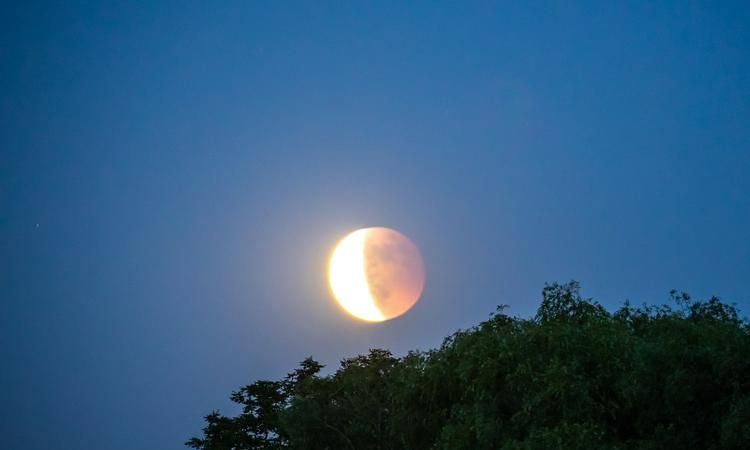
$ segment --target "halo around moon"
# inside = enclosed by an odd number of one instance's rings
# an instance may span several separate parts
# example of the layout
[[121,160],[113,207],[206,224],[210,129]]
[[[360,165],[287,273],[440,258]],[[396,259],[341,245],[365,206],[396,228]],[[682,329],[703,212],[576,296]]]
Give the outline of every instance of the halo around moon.
[[366,321],[377,322],[395,318],[405,313],[418,301],[424,286],[424,265],[418,249],[407,237],[393,229],[381,227],[373,227],[356,230],[345,237],[337,245],[330,259],[328,274],[329,284],[334,297],[343,309],[353,316]]

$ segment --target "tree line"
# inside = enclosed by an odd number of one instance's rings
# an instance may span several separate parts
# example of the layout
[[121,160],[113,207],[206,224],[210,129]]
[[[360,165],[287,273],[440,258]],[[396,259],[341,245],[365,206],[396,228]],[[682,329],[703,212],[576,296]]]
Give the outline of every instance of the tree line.
[[202,450],[256,450],[285,449],[324,450],[643,449],[750,449],[750,327],[734,307],[715,298],[697,302],[684,293],[671,292],[671,305],[624,305],[612,313],[593,300],[581,298],[577,282],[544,286],[540,308],[532,319],[507,316],[502,306],[485,322],[447,337],[439,348],[396,357],[386,350],[374,349],[367,354],[345,359],[333,374],[321,375],[322,365],[310,357],[282,380],[260,380],[232,392],[231,399],[243,408],[236,416],[224,416],[217,411],[207,414],[202,436],[190,439],[185,445]]

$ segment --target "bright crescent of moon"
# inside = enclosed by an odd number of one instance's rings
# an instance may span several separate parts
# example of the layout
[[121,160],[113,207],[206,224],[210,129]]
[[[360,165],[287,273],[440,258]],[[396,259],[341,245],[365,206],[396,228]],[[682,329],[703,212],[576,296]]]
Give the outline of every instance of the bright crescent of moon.
[[329,282],[335,297],[341,306],[352,315],[361,319],[374,322],[386,320],[377,308],[369,290],[365,272],[364,249],[367,229],[360,229],[346,236],[337,246],[331,259],[329,270]]
[[399,316],[411,308],[420,296],[424,283],[424,271],[422,261],[416,246],[403,235],[394,230],[381,227],[358,229],[348,235],[338,243],[330,259],[328,274],[329,284],[334,297],[342,308],[354,317],[371,322],[379,322]]

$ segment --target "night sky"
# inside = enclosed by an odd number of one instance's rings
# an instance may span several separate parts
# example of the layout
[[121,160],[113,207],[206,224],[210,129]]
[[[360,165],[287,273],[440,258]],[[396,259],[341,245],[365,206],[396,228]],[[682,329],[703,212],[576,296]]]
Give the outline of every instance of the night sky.
[[[3,4],[0,22],[0,433],[6,449],[178,449],[203,426],[202,416],[215,408],[231,414],[230,391],[259,378],[281,378],[309,354],[332,368],[342,359],[378,346],[402,353],[438,346],[446,335],[486,319],[498,304],[508,304],[510,315],[532,316],[545,282],[580,280],[583,294],[613,309],[623,302],[666,302],[673,287],[703,298],[715,294],[750,314],[750,10],[747,2],[642,2],[643,6],[561,2],[535,4],[360,2],[199,2],[88,3],[72,2]],[[424,296],[406,316],[372,325],[352,319],[336,306],[326,289],[325,266],[336,241],[355,228],[389,226],[409,236],[421,248],[427,274]]]

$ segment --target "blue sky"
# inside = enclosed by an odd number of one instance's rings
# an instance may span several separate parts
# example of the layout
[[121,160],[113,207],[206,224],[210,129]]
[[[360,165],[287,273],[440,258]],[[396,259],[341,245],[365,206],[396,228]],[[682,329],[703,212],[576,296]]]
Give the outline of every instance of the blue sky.
[[[260,377],[281,377],[309,354],[329,365],[376,346],[397,352],[435,347],[450,332],[476,324],[502,303],[520,317],[534,314],[544,282],[580,280],[585,294],[614,309],[627,298],[636,303],[666,301],[672,287],[702,298],[714,294],[750,312],[750,42],[750,11],[744,2],[519,3],[461,2],[234,2],[187,5],[183,2],[25,3],[3,7],[0,31],[0,377],[0,430],[9,449],[177,449],[202,427],[202,414],[228,406],[229,391]],[[404,317],[379,325],[357,323],[341,313],[329,298],[324,277],[326,260],[336,240],[355,228],[378,225],[400,229],[421,248],[428,273],[424,298]]]

